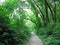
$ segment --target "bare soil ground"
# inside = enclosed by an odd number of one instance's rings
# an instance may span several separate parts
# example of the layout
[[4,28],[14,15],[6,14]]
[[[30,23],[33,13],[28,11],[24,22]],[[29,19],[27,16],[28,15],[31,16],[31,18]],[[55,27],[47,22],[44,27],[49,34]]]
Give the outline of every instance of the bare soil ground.
[[26,45],[43,45],[43,44],[39,37],[33,33],[32,32],[30,40],[28,41]]

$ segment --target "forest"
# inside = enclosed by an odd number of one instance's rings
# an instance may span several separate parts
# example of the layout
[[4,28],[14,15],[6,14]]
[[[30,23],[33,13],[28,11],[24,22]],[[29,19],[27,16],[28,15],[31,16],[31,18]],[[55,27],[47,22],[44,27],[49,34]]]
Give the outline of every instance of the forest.
[[44,45],[60,45],[60,15],[59,17],[60,13],[60,0],[0,0],[0,45],[25,45],[27,44],[25,43],[29,41],[31,36],[31,32],[35,33],[35,36],[36,34],[39,38],[39,40],[40,38],[43,44]]

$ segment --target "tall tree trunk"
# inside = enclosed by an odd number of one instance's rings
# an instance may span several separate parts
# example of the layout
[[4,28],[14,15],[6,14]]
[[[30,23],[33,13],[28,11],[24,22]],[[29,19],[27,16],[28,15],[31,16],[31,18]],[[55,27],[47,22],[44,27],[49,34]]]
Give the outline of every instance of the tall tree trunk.
[[[38,11],[38,12],[42,18],[42,19],[44,23],[45,26],[46,24],[45,23],[45,19],[44,15],[39,6],[35,0],[33,0],[33,2],[36,6],[36,8]],[[39,18],[38,21],[40,20]],[[42,15],[41,16],[41,14],[42,14]]]
[[[32,1],[35,3],[35,4],[39,13],[42,18],[43,22],[43,26],[46,26],[45,17],[39,6],[35,0]],[[41,14],[42,14],[42,15],[41,16]]]
[[[35,11],[33,11],[36,17],[36,20],[38,21],[34,22],[39,30],[40,26],[41,28],[41,23],[39,23],[39,19],[40,20],[38,16],[38,13],[39,11],[35,1],[33,0],[28,0],[29,3],[31,3],[32,9],[33,10]],[[43,14],[42,11],[41,14]],[[32,19],[31,21],[33,22]]]
[[54,18],[53,12],[51,8],[52,7],[50,7],[48,2],[46,2],[49,9],[51,13],[53,21],[54,20],[53,16]]
[[46,19],[47,25],[50,21],[49,20],[48,11],[48,7],[46,2],[48,1],[46,0],[45,0],[45,4],[46,14]]
[[56,24],[56,5],[55,0],[54,1],[54,21]]

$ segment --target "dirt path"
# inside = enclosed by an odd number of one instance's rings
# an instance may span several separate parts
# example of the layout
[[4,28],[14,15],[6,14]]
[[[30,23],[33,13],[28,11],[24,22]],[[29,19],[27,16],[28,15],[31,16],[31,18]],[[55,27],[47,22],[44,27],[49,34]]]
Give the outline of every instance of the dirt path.
[[36,36],[33,32],[29,41],[28,41],[26,45],[43,45],[41,41],[38,37],[39,36]]

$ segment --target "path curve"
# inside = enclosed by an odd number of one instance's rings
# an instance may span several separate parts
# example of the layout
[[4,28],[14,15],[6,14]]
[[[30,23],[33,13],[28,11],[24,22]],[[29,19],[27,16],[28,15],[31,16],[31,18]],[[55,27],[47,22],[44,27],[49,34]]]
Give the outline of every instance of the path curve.
[[42,41],[40,40],[38,36],[33,33],[32,34],[30,40],[28,41],[26,45],[43,45]]

